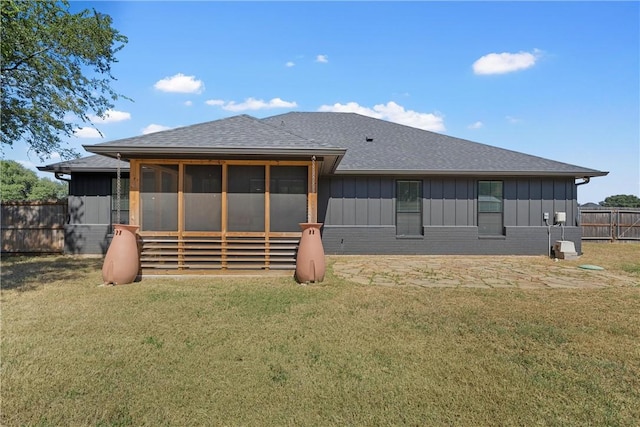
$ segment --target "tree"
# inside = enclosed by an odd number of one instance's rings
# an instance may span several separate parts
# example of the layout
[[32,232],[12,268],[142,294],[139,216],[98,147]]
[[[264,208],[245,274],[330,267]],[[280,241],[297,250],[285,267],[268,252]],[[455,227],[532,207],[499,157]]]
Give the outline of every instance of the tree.
[[117,61],[115,55],[127,43],[127,38],[111,27],[112,19],[107,15],[87,10],[72,15],[67,1],[2,0],[0,4],[1,10],[1,132],[2,144],[10,146],[23,141],[41,160],[56,151],[65,159],[78,156],[73,149],[62,143],[61,136],[71,137],[80,124],[90,122],[90,114],[103,118],[107,110],[113,108],[113,102],[124,96],[115,92],[109,84],[115,79],[111,73],[111,65]]
[[640,198],[634,195],[614,195],[605,198],[605,200],[599,203],[601,206],[608,207],[636,207],[640,208]]
[[15,201],[42,200],[61,199],[66,197],[68,193],[67,185],[63,183],[53,181],[46,178],[39,178],[36,173],[24,167],[15,161],[9,160],[0,160],[0,192],[2,201]]

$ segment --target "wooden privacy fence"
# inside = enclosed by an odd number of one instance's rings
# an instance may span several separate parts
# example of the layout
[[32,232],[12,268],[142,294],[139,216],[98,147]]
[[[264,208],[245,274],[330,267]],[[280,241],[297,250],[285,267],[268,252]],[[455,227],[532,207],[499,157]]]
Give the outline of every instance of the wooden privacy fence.
[[40,202],[2,202],[1,207],[1,215],[2,253],[62,253],[64,249],[64,226],[67,213],[67,201]]
[[582,240],[617,240],[640,241],[640,208],[585,208],[580,210],[580,221],[582,229]]

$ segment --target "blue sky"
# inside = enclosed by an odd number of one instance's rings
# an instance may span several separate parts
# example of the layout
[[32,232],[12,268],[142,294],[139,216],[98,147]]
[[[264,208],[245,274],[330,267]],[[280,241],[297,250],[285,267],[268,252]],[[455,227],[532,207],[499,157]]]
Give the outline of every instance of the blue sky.
[[[118,78],[113,87],[134,100],[118,102],[107,121],[96,119],[94,125],[104,134],[101,140],[92,128],[81,129],[68,141],[75,147],[102,142],[246,113],[259,118],[291,111],[353,111],[470,140],[582,166],[611,172],[579,188],[579,203],[598,202],[613,194],[640,194],[640,8],[638,2],[132,2],[76,2],[71,7],[75,11],[90,7],[112,16],[116,28],[130,39],[112,72]],[[29,167],[44,164],[21,148],[5,150],[6,158],[19,160]],[[60,160],[54,155],[46,164]]]

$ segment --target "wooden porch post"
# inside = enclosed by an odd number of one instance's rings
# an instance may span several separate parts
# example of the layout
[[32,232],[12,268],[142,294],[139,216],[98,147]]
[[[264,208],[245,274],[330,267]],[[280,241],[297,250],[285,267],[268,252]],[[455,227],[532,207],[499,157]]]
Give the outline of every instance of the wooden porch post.
[[227,200],[228,194],[228,165],[226,162],[222,162],[222,183],[221,193],[222,191],[221,200],[221,268],[226,271],[227,267],[227,246],[228,218],[227,214],[228,204]]
[[136,225],[141,226],[139,221],[140,215],[139,211],[140,207],[139,199],[140,195],[140,164],[139,160],[131,159],[130,162],[130,182],[129,195],[130,199],[129,224],[132,225]]
[[308,169],[308,223],[317,223],[317,192],[318,172],[316,166],[316,159],[313,155],[311,164]]

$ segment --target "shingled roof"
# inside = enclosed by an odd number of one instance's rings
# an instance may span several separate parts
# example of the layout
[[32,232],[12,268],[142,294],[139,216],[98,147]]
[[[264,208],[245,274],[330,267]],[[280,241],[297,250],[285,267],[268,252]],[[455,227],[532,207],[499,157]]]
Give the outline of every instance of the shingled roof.
[[177,149],[179,153],[192,154],[264,153],[285,153],[329,151],[344,154],[344,149],[329,142],[319,141],[305,138],[247,115],[240,115],[232,117],[148,134],[84,147],[88,150],[95,153],[111,154],[116,151],[123,153],[150,154],[176,154]]
[[[608,173],[440,134],[353,113],[319,112],[292,112],[262,119],[241,115],[194,125],[98,144],[85,146],[87,151],[112,157],[119,153],[125,158],[134,157],[196,158],[254,157],[273,158],[324,156],[323,173],[352,174],[384,174],[393,175],[410,174],[496,176],[572,176],[577,178],[603,176]],[[108,170],[108,159],[91,156],[84,159],[45,166],[40,170],[59,171],[64,167],[68,170]],[[115,170],[115,162],[110,169]]]
[[118,166],[118,162],[120,162],[121,171],[129,171],[129,163],[125,161],[99,155],[93,155],[85,157],[38,167],[38,170],[45,172],[56,172],[66,174],[73,172],[111,172],[116,170]]
[[263,122],[269,123],[307,138],[319,141],[330,141],[335,144],[348,149],[335,173],[344,174],[350,173],[421,174],[523,175],[562,175],[580,177],[604,176],[608,173],[599,171],[453,137],[398,124],[353,113],[315,112],[292,112],[263,119]]

